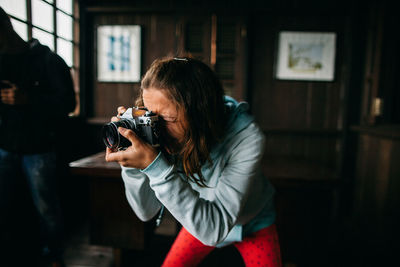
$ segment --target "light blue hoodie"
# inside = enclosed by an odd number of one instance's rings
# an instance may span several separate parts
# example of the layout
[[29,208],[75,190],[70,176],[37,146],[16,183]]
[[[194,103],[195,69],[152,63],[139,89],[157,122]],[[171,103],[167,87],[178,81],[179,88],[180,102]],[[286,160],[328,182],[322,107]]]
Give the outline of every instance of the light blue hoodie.
[[182,226],[205,245],[220,247],[242,239],[247,234],[257,231],[274,223],[275,219],[275,212],[273,204],[274,189],[262,174],[260,163],[263,155],[265,138],[259,127],[255,124],[252,116],[247,113],[248,104],[244,102],[240,103],[229,97],[225,97],[225,103],[229,111],[226,136],[222,142],[217,144],[212,150],[211,155],[212,163],[207,163],[201,168],[207,187],[201,187],[186,179],[180,167],[171,164],[164,154],[160,152],[155,160],[144,170],[122,167],[122,175],[125,185],[127,199],[132,208],[140,219],[144,221],[152,219],[160,209],[163,204]]

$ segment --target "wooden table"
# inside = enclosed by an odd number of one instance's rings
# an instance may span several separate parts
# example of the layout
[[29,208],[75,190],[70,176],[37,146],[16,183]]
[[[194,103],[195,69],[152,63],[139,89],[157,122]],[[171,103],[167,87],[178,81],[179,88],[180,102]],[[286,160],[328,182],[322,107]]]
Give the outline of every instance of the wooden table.
[[101,152],[96,154],[80,159],[69,164],[71,173],[73,175],[89,179],[89,184],[90,227],[90,243],[98,245],[110,246],[114,248],[116,259],[116,265],[118,265],[118,256],[121,252],[120,249],[129,249],[142,250],[145,248],[146,242],[153,233],[154,225],[153,221],[145,223],[139,220],[129,205],[126,199],[124,185],[121,176],[121,168],[118,163],[105,161],[105,152]]
[[83,158],[73,162],[69,163],[71,169],[71,173],[75,175],[86,176],[114,178],[121,178],[121,168],[119,164],[115,162],[105,162],[105,152],[101,152],[96,154]]

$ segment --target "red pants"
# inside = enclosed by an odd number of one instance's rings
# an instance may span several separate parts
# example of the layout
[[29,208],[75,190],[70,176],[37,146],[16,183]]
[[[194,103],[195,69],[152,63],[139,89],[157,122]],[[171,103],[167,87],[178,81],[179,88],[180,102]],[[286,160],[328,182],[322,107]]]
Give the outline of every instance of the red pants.
[[[257,266],[281,267],[280,248],[275,224],[274,224],[266,228],[260,230],[246,237],[240,242],[233,243],[240,253],[246,266]],[[215,247],[204,245],[183,228],[182,228],[166,257],[162,266],[165,267],[180,267],[197,266]]]

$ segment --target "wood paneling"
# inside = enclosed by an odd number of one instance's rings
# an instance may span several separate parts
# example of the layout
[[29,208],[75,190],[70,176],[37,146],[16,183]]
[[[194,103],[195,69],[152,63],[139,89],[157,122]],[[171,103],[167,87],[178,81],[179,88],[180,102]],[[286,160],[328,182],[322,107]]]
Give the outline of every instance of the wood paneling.
[[[308,16],[300,12],[291,16],[279,13],[268,16],[253,16],[248,23],[251,28],[250,44],[251,54],[251,69],[250,76],[252,84],[248,99],[251,103],[252,111],[260,125],[267,135],[267,144],[266,155],[275,156],[292,157],[321,162],[325,166],[334,167],[335,173],[340,173],[342,148],[343,144],[341,140],[345,119],[344,115],[346,102],[345,96],[349,86],[349,78],[346,73],[351,69],[348,63],[352,61],[343,55],[352,55],[352,47],[343,44],[351,42],[353,20],[350,16],[335,14],[328,14],[324,16],[316,15]],[[335,65],[335,78],[333,82],[292,81],[275,79],[274,74],[278,50],[278,33],[283,30],[292,31],[310,31],[335,32],[337,36],[336,58]]]
[[312,134],[308,132],[304,134],[294,132],[278,133],[267,133],[267,140],[265,153],[270,157],[276,156],[277,157],[290,157],[317,162],[324,166],[332,168],[337,173],[339,173],[338,168],[340,153],[340,147],[337,143],[341,142],[337,140],[335,133],[329,134]]
[[387,133],[371,135],[361,129],[357,129],[360,131],[358,144],[355,189],[355,203],[353,216],[355,228],[356,244],[360,246],[360,250],[374,253],[374,260],[384,259],[386,261],[394,259],[395,252],[394,247],[400,237],[398,227],[400,223],[400,214],[398,210],[400,203],[399,190],[400,192],[400,165],[397,163],[400,156],[400,140],[398,137],[392,138],[388,137]]
[[[142,26],[142,54],[141,71],[143,75],[153,61],[157,58],[175,54],[177,44],[174,37],[176,29],[176,20],[174,16],[164,15],[140,14],[99,14],[94,16],[93,33],[96,34],[95,29],[100,25],[138,25]],[[96,72],[94,72],[93,83],[93,100],[94,117],[110,117],[116,114],[116,108],[122,105],[128,107],[134,105],[134,101],[137,97],[140,87],[140,83],[97,82],[96,77]],[[97,66],[96,53],[94,53],[94,59],[93,66]],[[96,42],[92,50],[96,51]]]
[[[252,16],[248,23],[251,28],[250,45],[251,52],[250,63],[250,76],[251,85],[248,98],[255,118],[266,134],[267,140],[263,164],[265,173],[277,188],[277,224],[280,230],[284,260],[296,262],[305,266],[320,266],[322,259],[326,259],[331,252],[330,244],[335,238],[336,227],[331,226],[337,219],[339,198],[343,179],[342,174],[343,133],[345,129],[345,110],[347,90],[351,90],[349,76],[351,58],[344,55],[353,55],[353,47],[343,45],[351,42],[354,32],[352,17],[336,13],[327,13],[323,16],[318,13],[310,14],[299,8],[299,12],[269,14],[269,16]],[[292,81],[275,79],[274,74],[278,50],[278,35],[280,31],[294,31],[335,32],[337,36],[335,71],[334,82]]]
[[[203,61],[211,66],[212,30],[214,26],[217,39],[218,26],[222,28],[227,25],[232,25],[232,39],[234,51],[220,51],[216,46],[216,63],[219,67],[226,59],[231,59],[232,74],[228,77],[221,77],[223,85],[227,93],[239,99],[244,99],[247,83],[247,74],[246,69],[247,63],[246,42],[247,38],[245,20],[240,16],[226,16],[218,17],[209,13],[197,14],[168,14],[149,12],[138,12],[130,14],[124,13],[94,14],[92,19],[94,45],[90,51],[93,55],[93,112],[86,112],[94,117],[110,117],[116,113],[117,106],[132,106],[140,88],[140,83],[97,82],[96,78],[96,28],[100,25],[126,25],[133,24],[142,26],[142,62],[141,66],[142,76],[156,58],[168,56],[179,56],[188,54]],[[217,40],[213,40],[215,45]]]
[[[224,16],[236,22],[236,42],[241,43],[241,48],[235,54],[235,74],[238,79],[234,81],[227,79],[224,85],[230,87],[235,97],[249,101],[252,113],[267,136],[265,170],[274,177],[279,197],[281,232],[284,237],[283,250],[285,254],[303,258],[305,265],[316,255],[299,255],[320,246],[319,241],[328,235],[334,207],[333,196],[336,184],[330,180],[342,179],[347,181],[346,186],[353,185],[354,174],[351,167],[357,157],[356,208],[359,229],[361,234],[371,233],[372,242],[379,240],[395,242],[388,232],[398,233],[395,227],[399,222],[396,212],[399,202],[399,180],[393,177],[400,177],[399,168],[395,163],[400,157],[400,150],[396,136],[390,135],[378,138],[373,131],[362,135],[358,141],[353,143],[349,136],[348,129],[350,124],[359,123],[359,111],[369,114],[369,105],[364,101],[371,101],[368,90],[364,92],[364,100],[360,98],[367,81],[363,79],[363,72],[370,73],[370,64],[375,65],[373,72],[386,81],[379,84],[385,87],[383,91],[391,101],[392,108],[395,113],[396,102],[390,98],[398,99],[395,58],[391,55],[398,55],[397,49],[398,37],[396,42],[391,42],[395,27],[391,26],[389,34],[385,32],[388,39],[382,59],[387,68],[385,72],[373,60],[375,53],[379,53],[380,34],[376,34],[377,19],[374,8],[370,6],[371,15],[363,14],[355,4],[332,1],[274,1],[261,5],[254,2],[234,1],[231,6],[225,2],[201,1],[138,1],[132,2],[125,0],[117,3],[108,0],[88,1],[92,6],[87,9],[93,19],[93,32],[97,24],[138,24],[143,26],[143,54],[142,69],[146,70],[154,59],[169,54],[179,54],[185,52],[185,30],[188,22],[203,20],[205,29],[203,39],[205,51],[201,53],[204,60],[209,64],[212,13],[219,17]],[[335,76],[334,82],[288,81],[274,79],[278,32],[283,31],[316,31],[337,33]],[[131,105],[140,84],[108,83],[97,83],[93,76],[93,116],[108,117],[114,114],[117,105]],[[353,213],[352,195],[344,205]],[[394,10],[385,23],[395,22]],[[369,52],[371,61],[364,62]],[[392,114],[393,122],[400,116]],[[369,24],[374,26],[368,34]],[[310,178],[317,183],[308,183]],[[95,60],[91,60],[89,64],[96,64]],[[305,244],[306,249],[298,250]],[[360,240],[368,240],[367,235]],[[358,142],[359,150],[354,148]]]
[[[264,129],[273,128],[312,128],[337,129],[341,127],[338,123],[340,119],[340,111],[342,107],[341,96],[348,80],[341,76],[345,62],[341,59],[344,52],[342,47],[344,26],[343,17],[333,16],[328,19],[328,25],[326,18],[314,17],[290,17],[273,16],[268,18],[255,17],[253,21],[253,35],[257,35],[257,44],[253,44],[252,63],[254,64],[251,76],[254,84],[251,96],[252,109],[258,121]],[[284,30],[300,30],[305,31],[334,31],[338,35],[336,69],[334,82],[283,81],[274,78],[274,72],[276,57],[278,51],[277,42],[278,32]]]

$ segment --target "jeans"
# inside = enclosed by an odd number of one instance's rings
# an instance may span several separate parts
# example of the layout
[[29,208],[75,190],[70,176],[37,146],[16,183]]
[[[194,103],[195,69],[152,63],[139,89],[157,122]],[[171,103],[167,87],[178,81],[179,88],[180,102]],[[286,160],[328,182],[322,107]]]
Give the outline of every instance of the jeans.
[[[25,179],[31,194],[31,198],[34,208],[38,215],[40,228],[39,236],[41,245],[43,252],[49,254],[50,257],[59,257],[62,250],[62,246],[63,222],[61,216],[61,211],[58,194],[57,171],[57,160],[56,153],[52,152],[40,154],[22,154],[9,152],[0,148],[0,197],[1,207],[0,212],[6,215],[3,219],[12,221],[14,219],[9,217],[18,213],[18,211],[14,211],[15,207],[9,203],[17,202],[24,191],[19,188],[21,184],[21,178]],[[29,224],[30,220],[24,223]]]

